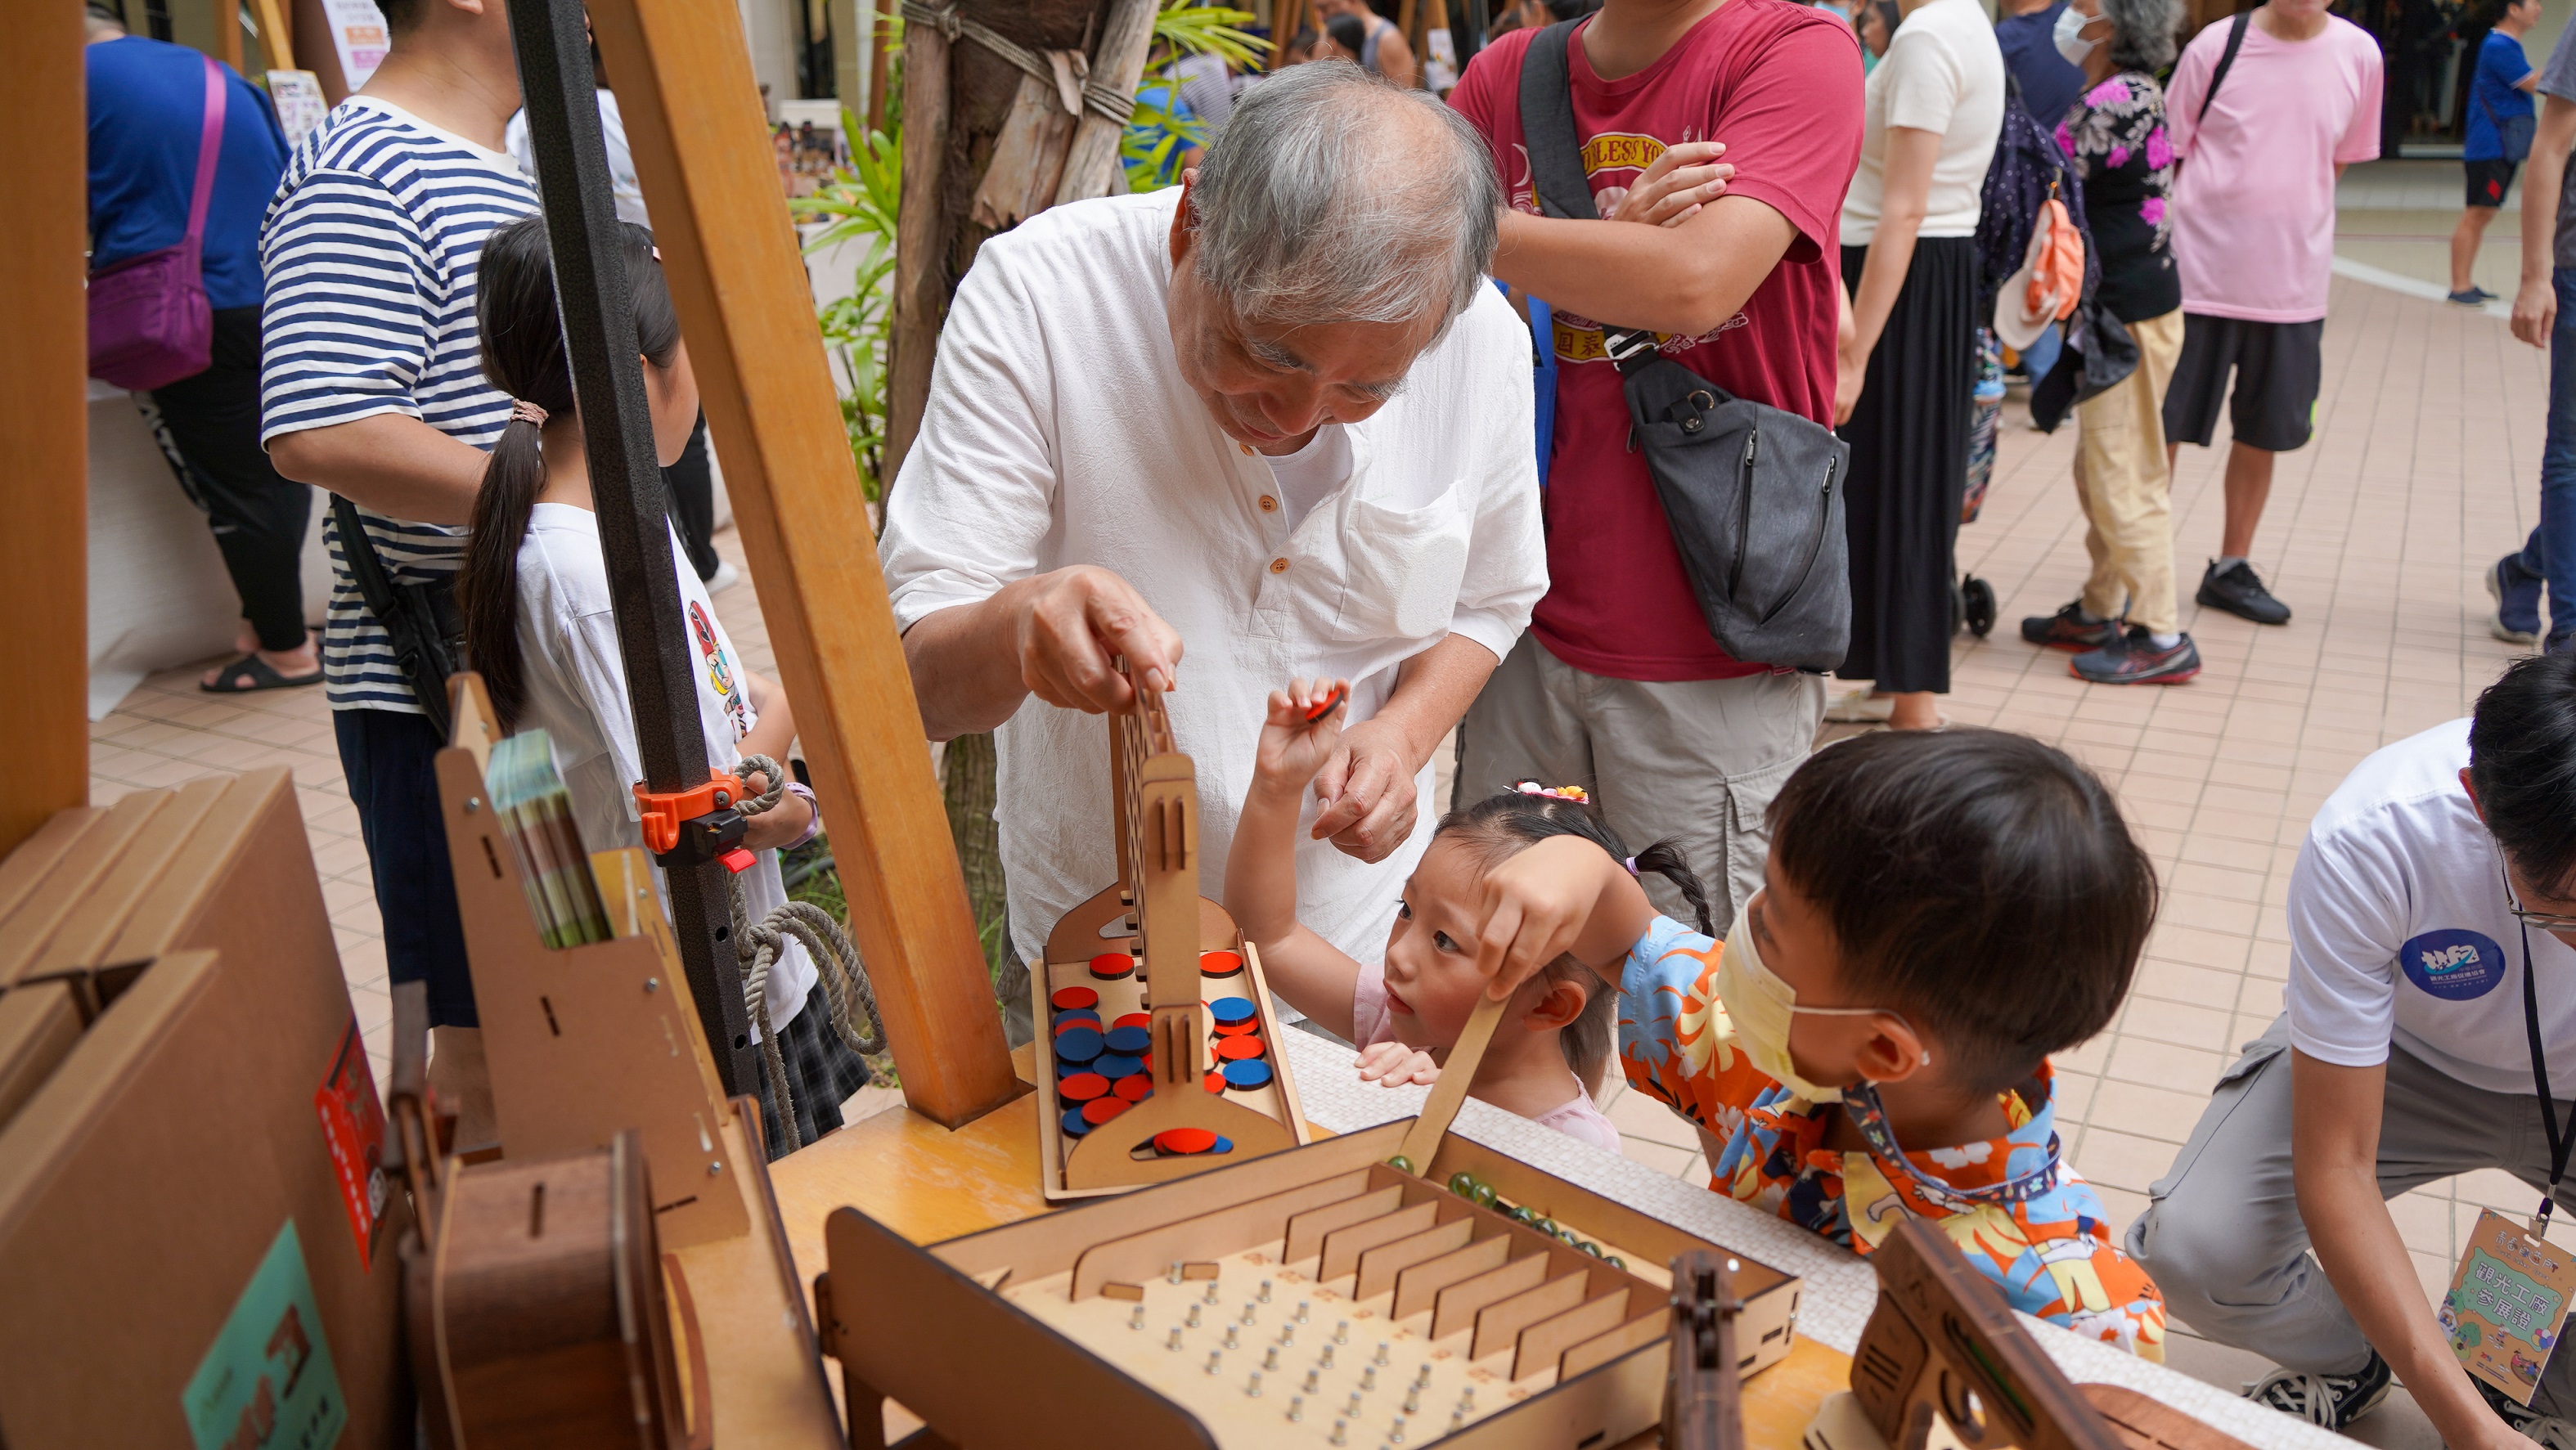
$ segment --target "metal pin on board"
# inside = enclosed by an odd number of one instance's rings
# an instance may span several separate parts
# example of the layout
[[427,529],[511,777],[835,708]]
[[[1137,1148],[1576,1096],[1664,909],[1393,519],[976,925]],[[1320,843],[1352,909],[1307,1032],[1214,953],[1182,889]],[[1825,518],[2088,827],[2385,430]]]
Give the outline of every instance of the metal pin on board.
[[1167,1350],[1176,1351],[1182,1347],[1183,1330],[1178,1327],[1170,1329],[1167,1345]]
[[1211,1376],[1217,1374],[1221,1366],[1221,1351],[1211,1350],[1204,1371]]

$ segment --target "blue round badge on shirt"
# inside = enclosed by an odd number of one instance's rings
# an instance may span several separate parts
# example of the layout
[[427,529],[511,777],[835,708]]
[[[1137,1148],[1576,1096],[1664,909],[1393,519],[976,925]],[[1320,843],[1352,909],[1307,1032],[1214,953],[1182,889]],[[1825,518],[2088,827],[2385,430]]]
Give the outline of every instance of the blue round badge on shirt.
[[2406,977],[2428,994],[2447,1001],[2466,1001],[2482,996],[2503,982],[2507,967],[2504,952],[2494,940],[2480,933],[2463,929],[2446,929],[2423,933],[2405,942],[2397,955]]

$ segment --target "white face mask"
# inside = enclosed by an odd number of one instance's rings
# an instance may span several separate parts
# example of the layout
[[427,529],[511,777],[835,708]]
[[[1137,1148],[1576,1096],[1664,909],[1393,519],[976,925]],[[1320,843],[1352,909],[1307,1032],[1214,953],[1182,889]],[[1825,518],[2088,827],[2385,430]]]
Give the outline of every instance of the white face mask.
[[2071,5],[2059,13],[2053,28],[2052,39],[2056,49],[2069,63],[2080,67],[2099,42],[2081,37],[2081,33],[2096,17],[2074,11]]
[[1749,903],[1740,909],[1725,939],[1715,990],[1735,1032],[1735,1044],[1744,1051],[1754,1067],[1800,1099],[1813,1104],[1837,1103],[1843,1099],[1843,1089],[1812,1083],[1797,1073],[1789,1048],[1790,1025],[1797,1014],[1849,1017],[1881,1016],[1881,1009],[1797,1006],[1795,989],[1762,964],[1749,922]]

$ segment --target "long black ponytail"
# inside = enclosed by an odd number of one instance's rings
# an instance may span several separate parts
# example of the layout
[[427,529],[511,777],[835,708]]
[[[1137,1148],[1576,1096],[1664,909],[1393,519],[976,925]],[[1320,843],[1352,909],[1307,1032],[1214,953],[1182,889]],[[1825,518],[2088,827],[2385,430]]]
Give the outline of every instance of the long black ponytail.
[[[477,496],[470,539],[455,583],[470,664],[480,673],[504,732],[515,728],[527,701],[527,683],[518,638],[517,555],[546,476],[537,422],[515,416],[496,441]],[[478,268],[477,320],[484,378],[510,398],[570,421],[575,403],[543,219],[533,215],[496,230],[485,245]],[[623,222],[619,230],[632,301],[638,351],[657,366],[670,366],[680,341],[678,324],[649,230]]]
[[[1676,840],[1663,839],[1631,857],[1619,834],[1587,802],[1541,792],[1536,782],[1521,782],[1514,789],[1448,812],[1437,825],[1435,838],[1458,835],[1479,852],[1489,867],[1540,841],[1559,836],[1576,836],[1590,841],[1639,875],[1656,874],[1670,882],[1691,906],[1702,935],[1716,936],[1706,889]],[[1603,982],[1592,969],[1567,953],[1541,969],[1548,981],[1576,980],[1587,988],[1587,1002],[1578,1019],[1564,1030],[1559,1040],[1568,1064],[1589,1092],[1597,1096],[1611,1052],[1616,1018],[1617,982]]]

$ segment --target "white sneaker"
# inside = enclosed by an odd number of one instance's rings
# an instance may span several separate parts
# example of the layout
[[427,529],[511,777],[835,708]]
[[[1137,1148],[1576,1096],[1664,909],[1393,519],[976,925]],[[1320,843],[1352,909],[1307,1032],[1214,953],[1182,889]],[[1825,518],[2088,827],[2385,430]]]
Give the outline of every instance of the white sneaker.
[[1893,695],[1873,696],[1869,686],[1861,685],[1839,693],[1829,700],[1824,716],[1826,722],[1841,724],[1884,724],[1891,718],[1894,702]]
[[741,582],[742,575],[739,569],[729,561],[721,561],[718,569],[712,578],[704,582],[710,596],[724,592]]

